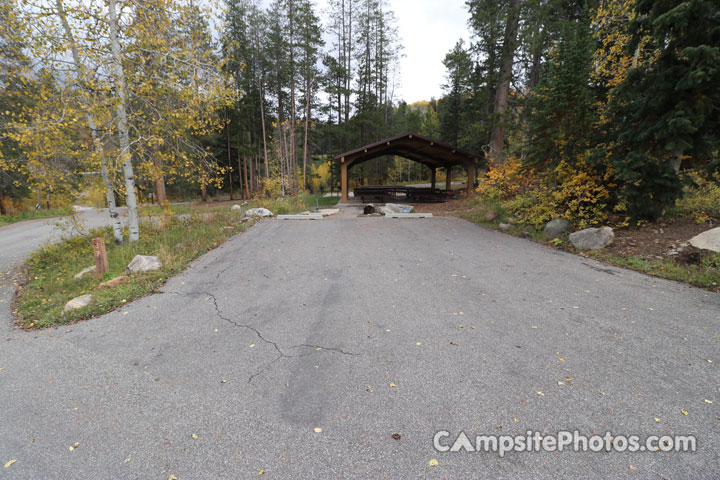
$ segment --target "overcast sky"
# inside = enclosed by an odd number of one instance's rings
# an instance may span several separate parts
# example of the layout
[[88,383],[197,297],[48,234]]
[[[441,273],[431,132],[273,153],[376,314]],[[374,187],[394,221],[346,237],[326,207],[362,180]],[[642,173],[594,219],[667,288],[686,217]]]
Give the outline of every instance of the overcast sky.
[[467,23],[469,16],[464,0],[388,0],[398,20],[399,31],[406,56],[401,63],[401,87],[398,97],[410,103],[421,100],[428,100],[432,97],[438,98],[441,93],[441,86],[444,82],[444,68],[441,61],[461,37],[467,42],[469,38]]
[[[400,89],[395,96],[396,100],[404,100],[409,103],[440,97],[442,91],[441,86],[444,82],[444,67],[441,61],[461,37],[468,43],[470,36],[467,24],[469,16],[464,0],[388,0],[390,7],[394,12],[398,22],[398,26],[405,57],[401,60]],[[316,0],[321,12],[325,12],[328,4],[327,0]]]

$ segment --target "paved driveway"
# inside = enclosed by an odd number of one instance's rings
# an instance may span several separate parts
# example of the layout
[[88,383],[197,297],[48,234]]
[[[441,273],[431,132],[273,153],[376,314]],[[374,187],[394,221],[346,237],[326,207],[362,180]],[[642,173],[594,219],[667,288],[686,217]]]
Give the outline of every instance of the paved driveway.
[[[451,218],[408,220],[339,218],[314,222],[264,221],[202,258],[158,293],[104,317],[62,328],[30,333],[8,330],[0,342],[0,462],[18,461],[0,473],[3,478],[80,478],[177,479],[254,478],[262,469],[266,478],[672,478],[716,478],[720,465],[720,375],[720,295],[610,267]],[[468,436],[578,430],[581,434],[696,435],[697,453],[641,453],[511,452],[500,458],[496,453],[436,452],[432,436],[443,429],[451,433],[443,445],[463,430]]]

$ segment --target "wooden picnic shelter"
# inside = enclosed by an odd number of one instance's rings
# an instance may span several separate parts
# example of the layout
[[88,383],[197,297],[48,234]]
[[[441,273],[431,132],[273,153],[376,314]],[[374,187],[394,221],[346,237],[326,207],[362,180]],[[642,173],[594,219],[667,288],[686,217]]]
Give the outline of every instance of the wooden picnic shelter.
[[431,177],[431,188],[435,191],[437,168],[444,168],[446,172],[446,191],[452,191],[452,167],[460,165],[466,168],[468,177],[467,192],[473,192],[477,164],[484,157],[415,133],[407,133],[401,135],[385,139],[336,156],[335,160],[339,163],[341,171],[341,180],[342,202],[347,203],[349,191],[349,172],[352,167],[359,164],[378,157],[387,155],[400,156],[425,165],[430,169]]

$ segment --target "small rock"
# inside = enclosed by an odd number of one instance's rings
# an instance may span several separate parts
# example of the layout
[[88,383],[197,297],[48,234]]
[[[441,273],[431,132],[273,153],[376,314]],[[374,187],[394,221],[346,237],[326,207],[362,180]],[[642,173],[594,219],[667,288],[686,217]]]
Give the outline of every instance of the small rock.
[[592,228],[583,230],[570,234],[569,239],[574,247],[580,250],[593,250],[603,248],[611,244],[614,238],[614,233],[612,228],[608,227],[604,227],[600,228]]
[[363,212],[364,215],[369,215],[377,213],[376,209],[375,209],[374,205],[371,204],[364,207]]
[[511,226],[513,225],[506,223],[502,223],[498,225],[501,230],[508,230],[513,227]]
[[271,211],[265,208],[254,208],[246,211],[246,215],[249,217],[266,218],[273,217],[274,215]]
[[498,216],[498,213],[494,210],[490,210],[485,213],[485,214],[484,218],[486,222],[491,222],[495,220]]
[[553,239],[558,238],[570,232],[571,228],[570,222],[563,218],[555,218],[546,224],[544,228],[544,232],[547,239]]
[[162,268],[162,264],[158,257],[154,256],[149,256],[137,255],[130,263],[127,267],[126,270],[127,273],[142,273],[151,271],[158,270]]
[[86,274],[91,273],[96,271],[96,266],[94,265],[84,269],[74,276],[75,279],[80,279],[86,275]]
[[92,295],[86,294],[87,295],[82,295],[75,298],[67,302],[65,306],[63,311],[65,313],[85,307],[89,305],[93,302],[94,298]]
[[241,205],[236,204],[231,207],[231,209],[232,211],[237,213],[243,216],[245,216],[245,211],[242,207]]
[[123,275],[111,279],[105,282],[100,283],[98,286],[100,288],[113,288],[128,281],[130,277]]
[[689,242],[690,245],[701,250],[708,250],[713,252],[720,253],[720,227],[719,227],[706,231],[692,238]]

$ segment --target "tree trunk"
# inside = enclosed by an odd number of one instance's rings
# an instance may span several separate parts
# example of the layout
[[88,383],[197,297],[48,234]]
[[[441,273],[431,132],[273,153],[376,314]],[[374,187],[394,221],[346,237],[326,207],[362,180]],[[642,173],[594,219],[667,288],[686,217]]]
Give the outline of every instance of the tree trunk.
[[117,106],[117,124],[121,154],[123,173],[125,179],[126,199],[128,210],[129,242],[135,242],[139,240],[138,208],[135,193],[135,184],[127,121],[125,80],[122,64],[122,58],[118,36],[118,27],[116,7],[116,0],[108,0],[108,11],[109,31],[112,53],[112,67],[118,99]]
[[[90,131],[94,149],[100,158],[101,176],[105,189],[106,199],[109,215],[112,220],[114,239],[117,244],[123,244],[123,239],[122,228],[119,216],[117,212],[116,203],[112,182],[109,176],[106,158],[103,145],[98,136],[96,122],[94,116],[91,112],[89,102],[87,106],[86,120]],[[56,0],[57,12],[71,48],[71,52],[78,81],[82,83],[83,71],[80,54],[66,15],[62,0]]]
[[520,9],[519,8],[519,0],[510,0],[508,10],[508,14],[503,43],[502,58],[502,62],[498,84],[496,91],[494,107],[495,123],[491,133],[490,146],[491,161],[495,164],[502,164],[504,161],[502,154],[505,138],[505,113],[508,107],[509,91],[512,75],[512,69],[516,47]]
[[245,194],[245,198],[248,199],[250,198],[250,194],[248,181],[247,162],[247,155],[245,151],[243,151],[242,156],[242,166],[244,182]]
[[263,151],[264,155],[263,159],[264,161],[265,177],[268,178],[270,177],[268,160],[267,141],[266,126],[265,122],[264,103],[264,97],[262,87],[261,85],[259,89],[260,99],[260,108],[262,129],[263,141]]
[[4,202],[4,195],[2,185],[2,183],[0,183],[0,215],[7,215],[7,211]]
[[162,160],[155,158],[152,160],[157,171],[156,172],[155,187],[158,205],[165,205],[167,202],[164,175],[158,175],[158,172],[162,172],[163,165]]
[[670,167],[674,172],[675,174],[679,174],[682,162],[683,151],[676,151],[671,159],[669,159],[668,163]]
[[227,124],[225,129],[226,133],[226,144],[227,148],[228,166],[229,184],[230,194],[230,200],[233,200],[233,195],[232,172],[232,163],[231,148],[229,130],[229,124]]
[[308,140],[309,134],[310,112],[311,85],[311,81],[308,74],[306,89],[306,103],[305,122],[305,126],[303,160],[303,189],[306,190],[308,189],[306,176],[308,155]]

